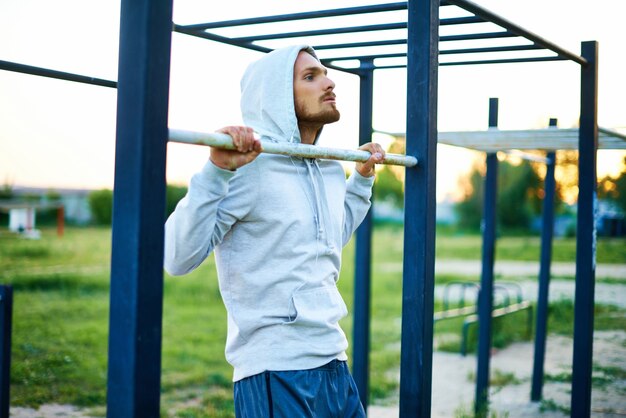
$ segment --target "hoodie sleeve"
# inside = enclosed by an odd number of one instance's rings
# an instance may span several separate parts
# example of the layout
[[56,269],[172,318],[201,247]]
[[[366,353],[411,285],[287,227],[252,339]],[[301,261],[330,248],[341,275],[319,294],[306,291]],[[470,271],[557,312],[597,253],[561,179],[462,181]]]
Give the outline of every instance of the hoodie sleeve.
[[[242,172],[246,171],[249,167],[245,166],[234,172],[219,168],[209,161],[200,172],[192,177],[187,194],[178,204],[175,210],[166,221],[165,230],[164,268],[170,275],[182,275],[190,272],[200,265],[215,247],[219,244],[235,222],[245,216],[249,210],[254,199],[254,187],[249,184],[256,176],[241,176]],[[246,199],[246,195],[253,198]]]
[[343,234],[342,243],[344,247],[347,244],[355,230],[356,230],[366,216],[371,204],[370,200],[375,177],[365,177],[361,175],[355,170],[350,176],[347,182],[345,200],[344,204],[345,214],[343,229]]

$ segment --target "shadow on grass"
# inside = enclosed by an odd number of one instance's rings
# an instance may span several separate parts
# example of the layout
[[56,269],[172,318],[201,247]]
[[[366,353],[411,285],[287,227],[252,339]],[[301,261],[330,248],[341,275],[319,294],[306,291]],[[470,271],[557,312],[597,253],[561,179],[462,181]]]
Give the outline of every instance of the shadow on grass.
[[16,275],[8,282],[16,292],[59,292],[67,294],[89,294],[107,292],[109,291],[108,277],[88,276],[76,274],[58,273],[51,274],[23,275]]

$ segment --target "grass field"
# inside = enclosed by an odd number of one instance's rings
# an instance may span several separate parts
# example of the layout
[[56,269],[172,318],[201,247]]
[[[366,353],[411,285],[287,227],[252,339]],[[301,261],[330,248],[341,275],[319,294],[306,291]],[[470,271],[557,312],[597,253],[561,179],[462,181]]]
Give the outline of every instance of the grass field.
[[[14,305],[11,404],[36,407],[45,403],[65,403],[95,408],[102,413],[106,392],[106,378],[109,290],[110,228],[67,228],[64,238],[57,238],[53,230],[44,230],[42,239],[37,241],[23,240],[8,234],[0,234],[0,269],[3,283],[14,286]],[[202,266],[188,276],[176,278],[165,275],[162,376],[162,416],[191,417],[232,417],[231,367],[223,360],[226,326],[225,311],[219,294],[213,261],[211,256]],[[386,227],[375,229],[372,289],[372,310],[371,397],[380,402],[397,391],[395,376],[388,372],[398,367],[400,355],[401,275],[375,268],[378,263],[402,262],[402,229]],[[437,257],[480,259],[480,236],[444,236],[437,237]],[[537,260],[539,252],[539,238],[503,238],[498,241],[497,259]],[[494,325],[494,346],[503,346],[513,340],[526,338],[524,315],[516,315]],[[435,327],[437,346],[441,349],[458,350],[461,323],[457,321],[443,321]],[[599,240],[597,258],[600,263],[626,263],[625,240]],[[624,312],[600,305],[596,311],[596,329],[626,329]],[[353,244],[345,248],[340,289],[351,311],[353,287]],[[564,301],[552,307],[551,332],[571,333],[572,303]],[[575,244],[573,238],[554,242],[554,261],[573,261]],[[341,323],[350,338],[352,330],[351,316]],[[442,309],[438,300],[434,310]],[[441,282],[454,278],[440,277]]]

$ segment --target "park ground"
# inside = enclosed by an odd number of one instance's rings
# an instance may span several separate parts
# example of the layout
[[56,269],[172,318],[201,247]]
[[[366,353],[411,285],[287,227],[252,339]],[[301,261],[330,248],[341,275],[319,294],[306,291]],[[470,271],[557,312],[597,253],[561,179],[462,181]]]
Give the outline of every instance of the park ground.
[[[12,417],[97,417],[104,416],[108,322],[108,297],[110,228],[69,228],[64,238],[55,238],[53,230],[45,231],[41,241],[16,240],[13,236],[0,235],[0,268],[7,282],[13,284],[15,293],[11,413]],[[223,359],[224,312],[216,285],[212,260],[208,260],[198,271],[184,278],[165,277],[163,332],[162,417],[232,417],[230,369]],[[556,239],[554,246],[553,278],[551,284],[551,318],[547,348],[544,400],[535,404],[529,401],[533,343],[523,336],[525,319],[514,319],[493,329],[520,328],[518,333],[497,335],[491,360],[491,410],[494,417],[569,417],[572,357],[572,311],[575,239]],[[626,416],[626,249],[625,240],[602,240],[598,242],[596,297],[597,304],[594,349],[592,415],[600,417]],[[374,237],[371,378],[371,405],[368,416],[382,418],[398,416],[399,347],[402,231],[392,228],[376,228]],[[476,359],[472,353],[462,357],[458,352],[460,323],[436,325],[433,364],[432,412],[434,417],[471,417]],[[443,285],[460,280],[478,281],[480,270],[480,236],[447,234],[438,238],[436,273],[437,278],[435,311],[441,310]],[[539,237],[499,238],[496,254],[496,283],[513,282],[520,286],[526,300],[535,300]],[[352,303],[353,248],[350,244],[345,251],[340,288],[349,307]],[[350,316],[342,323],[347,335],[351,336],[351,320]]]

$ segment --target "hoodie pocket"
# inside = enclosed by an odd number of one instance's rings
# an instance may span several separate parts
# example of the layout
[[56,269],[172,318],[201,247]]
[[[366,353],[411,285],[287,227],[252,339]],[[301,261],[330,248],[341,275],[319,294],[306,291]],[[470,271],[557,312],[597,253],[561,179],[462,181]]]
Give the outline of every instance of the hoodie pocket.
[[295,325],[300,325],[315,328],[333,328],[337,327],[338,321],[347,315],[347,308],[336,286],[326,286],[297,292],[293,294],[293,303],[296,313],[295,319],[289,323]]

